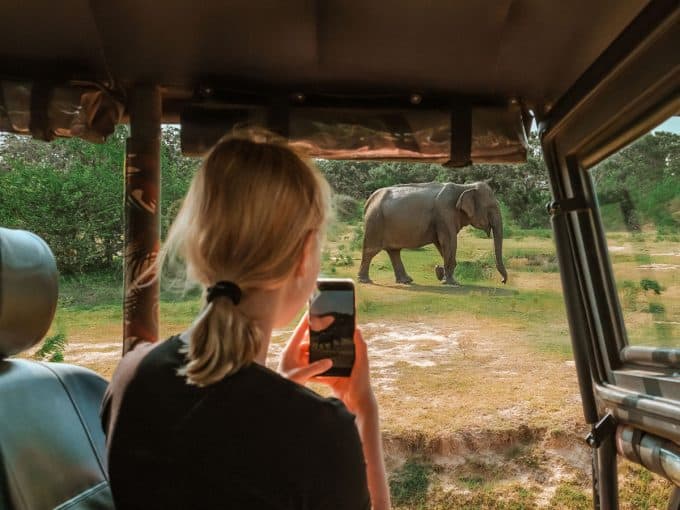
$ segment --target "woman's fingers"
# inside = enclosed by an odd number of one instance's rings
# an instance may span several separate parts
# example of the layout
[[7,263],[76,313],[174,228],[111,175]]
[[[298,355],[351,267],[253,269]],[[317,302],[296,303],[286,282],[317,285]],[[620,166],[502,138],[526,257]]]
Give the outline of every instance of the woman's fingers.
[[328,358],[319,360],[294,370],[290,376],[290,378],[301,384],[314,377],[328,370],[332,367],[332,360]]
[[355,366],[360,366],[364,365],[368,366],[368,354],[367,345],[359,328],[357,327],[354,333],[355,357]]

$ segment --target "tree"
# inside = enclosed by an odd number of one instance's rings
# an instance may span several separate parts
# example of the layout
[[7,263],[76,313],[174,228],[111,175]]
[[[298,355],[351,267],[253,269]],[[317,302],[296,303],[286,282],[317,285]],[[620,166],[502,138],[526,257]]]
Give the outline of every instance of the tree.
[[[0,225],[33,231],[45,239],[55,254],[61,272],[66,274],[94,270],[113,270],[122,268],[123,231],[124,167],[125,142],[129,132],[126,126],[119,126],[104,144],[93,144],[77,139],[59,139],[49,144],[18,136],[8,136],[0,146]],[[161,149],[162,184],[161,195],[162,234],[164,234],[177,211],[180,199],[186,192],[197,165],[197,161],[181,156],[178,128],[164,128]]]
[[329,181],[336,193],[347,195],[360,200],[366,200],[371,193],[379,188],[396,184],[437,181],[442,182],[468,183],[477,181],[488,180],[513,221],[523,228],[549,227],[549,218],[544,208],[550,197],[547,170],[542,158],[539,140],[535,135],[529,139],[530,144],[527,162],[519,165],[501,164],[472,165],[464,168],[447,168],[441,165],[403,162],[367,162],[318,160],[317,164]]

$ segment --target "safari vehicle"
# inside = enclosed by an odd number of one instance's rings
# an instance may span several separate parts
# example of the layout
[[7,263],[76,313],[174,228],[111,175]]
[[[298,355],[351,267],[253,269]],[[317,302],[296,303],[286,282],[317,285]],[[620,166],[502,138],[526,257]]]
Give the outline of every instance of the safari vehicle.
[[[590,169],[667,118],[680,114],[680,6],[676,0],[646,0],[549,2],[526,0],[490,2],[318,2],[291,0],[287,2],[91,2],[5,1],[0,9],[0,130],[46,140],[70,135],[101,143],[120,122],[131,125],[125,164],[125,295],[122,352],[141,340],[158,341],[158,283],[140,289],[131,285],[155,257],[159,244],[160,131],[163,123],[180,124],[183,152],[198,155],[236,124],[261,125],[281,134],[313,156],[330,159],[401,159],[457,166],[487,162],[522,162],[526,157],[528,130],[536,122],[548,168],[553,199],[547,208],[551,216],[585,422],[593,429],[586,440],[592,449],[594,506],[603,509],[617,509],[617,454],[646,467],[676,484],[669,508],[680,509],[680,347],[653,348],[629,343]],[[0,362],[0,507],[5,508],[108,508],[104,440],[97,421],[98,401],[106,384],[90,372],[9,358]],[[3,270],[0,275],[0,347],[6,356],[36,341],[35,318],[11,303],[28,303],[45,289],[26,299],[26,287],[16,283],[19,270],[8,240],[2,247]],[[15,240],[32,254],[31,240]]]

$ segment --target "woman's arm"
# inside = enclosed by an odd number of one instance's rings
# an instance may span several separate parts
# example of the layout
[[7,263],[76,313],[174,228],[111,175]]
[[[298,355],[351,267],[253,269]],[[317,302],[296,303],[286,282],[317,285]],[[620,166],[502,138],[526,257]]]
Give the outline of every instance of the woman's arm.
[[374,510],[389,510],[391,505],[389,487],[387,481],[380,429],[378,405],[370,383],[370,376],[367,347],[359,328],[356,328],[354,337],[355,349],[355,361],[350,378],[334,377],[317,377],[318,381],[326,383],[332,388],[335,395],[344,402],[350,412],[356,415],[356,423],[361,440],[366,464],[368,485]]
[[[356,328],[354,337],[355,349],[355,362],[350,377],[315,377],[315,381],[324,383],[331,387],[334,393],[356,417],[355,421],[361,441],[366,468],[367,482],[374,510],[390,510],[390,496],[385,469],[379,419],[378,405],[370,383],[370,376],[367,347],[359,328]],[[310,379],[325,371],[332,366],[331,361],[326,359],[309,364],[308,359],[309,342],[308,335],[308,320],[306,314],[300,321],[284,350],[279,367],[279,373],[303,385]]]
[[368,488],[371,496],[373,510],[387,510],[391,507],[389,487],[387,482],[379,420],[379,415],[377,403],[374,397],[370,401],[362,404],[360,408],[351,411],[356,415],[356,422],[362,444],[363,451],[366,462]]

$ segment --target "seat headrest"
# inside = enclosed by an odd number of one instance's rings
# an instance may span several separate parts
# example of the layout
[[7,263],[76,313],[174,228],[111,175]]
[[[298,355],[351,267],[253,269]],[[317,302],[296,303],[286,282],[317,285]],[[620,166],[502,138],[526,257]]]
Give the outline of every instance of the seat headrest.
[[27,349],[36,344],[48,331],[56,310],[58,294],[58,273],[54,256],[48,246],[39,236],[26,231],[0,228],[0,358],[7,357]]

